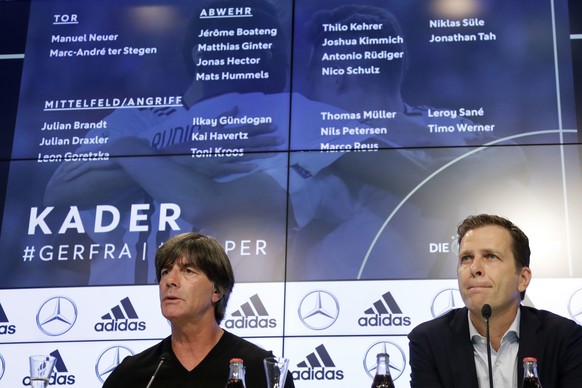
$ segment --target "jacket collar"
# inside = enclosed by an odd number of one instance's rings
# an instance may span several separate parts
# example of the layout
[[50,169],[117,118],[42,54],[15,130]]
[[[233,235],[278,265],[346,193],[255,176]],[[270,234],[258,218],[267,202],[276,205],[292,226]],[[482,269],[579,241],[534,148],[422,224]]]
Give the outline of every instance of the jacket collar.
[[452,334],[452,343],[448,351],[455,352],[454,354],[449,354],[451,371],[453,376],[458,376],[455,380],[455,386],[465,388],[478,387],[476,369],[474,359],[474,351],[472,342],[470,340],[468,318],[468,308],[462,308],[457,310],[452,315],[449,324]]
[[541,323],[537,316],[533,313],[531,309],[522,305],[520,308],[521,312],[520,333],[518,356],[518,382],[523,381],[523,369],[521,366],[524,357],[534,357],[538,358],[542,356],[542,350],[540,347],[541,341],[534,340],[540,328]]

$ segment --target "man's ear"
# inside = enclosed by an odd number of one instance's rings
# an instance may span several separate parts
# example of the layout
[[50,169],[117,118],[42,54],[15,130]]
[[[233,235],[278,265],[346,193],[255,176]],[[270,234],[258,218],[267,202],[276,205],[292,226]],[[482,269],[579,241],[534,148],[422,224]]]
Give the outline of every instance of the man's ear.
[[532,276],[532,275],[531,271],[529,267],[523,267],[521,270],[518,288],[518,292],[522,292],[526,290],[531,280]]
[[212,299],[214,303],[218,302],[223,296],[223,292],[222,292],[216,288],[213,290],[213,294]]

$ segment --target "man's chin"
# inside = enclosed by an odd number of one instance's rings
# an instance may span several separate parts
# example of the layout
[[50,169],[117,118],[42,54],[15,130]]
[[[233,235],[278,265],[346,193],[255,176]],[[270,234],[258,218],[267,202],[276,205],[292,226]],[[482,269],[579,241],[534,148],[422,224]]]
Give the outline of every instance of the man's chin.
[[465,305],[466,305],[468,309],[474,312],[479,315],[481,315],[481,310],[484,304],[488,303],[488,299],[486,297],[480,296],[478,297],[472,297],[465,301]]

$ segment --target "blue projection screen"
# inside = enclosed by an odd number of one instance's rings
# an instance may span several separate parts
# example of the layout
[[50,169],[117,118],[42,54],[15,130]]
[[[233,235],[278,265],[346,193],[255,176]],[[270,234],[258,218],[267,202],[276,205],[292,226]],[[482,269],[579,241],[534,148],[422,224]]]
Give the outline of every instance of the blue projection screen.
[[456,226],[466,215],[484,212],[507,216],[524,230],[531,240],[533,280],[524,303],[552,311],[582,323],[581,198],[582,192],[580,152],[582,27],[575,22],[580,6],[564,0],[366,1],[321,0],[107,1],[36,0],[1,2],[0,75],[3,107],[0,170],[2,207],[0,253],[0,386],[29,387],[28,355],[53,354],[58,360],[50,386],[99,387],[119,361],[169,336],[169,325],[159,312],[153,257],[157,248],[170,236],[194,230],[213,236],[223,244],[232,261],[237,282],[222,327],[291,359],[291,371],[298,387],[371,385],[376,352],[388,351],[397,388],[409,387],[407,333],[415,326],[462,304],[456,285]]

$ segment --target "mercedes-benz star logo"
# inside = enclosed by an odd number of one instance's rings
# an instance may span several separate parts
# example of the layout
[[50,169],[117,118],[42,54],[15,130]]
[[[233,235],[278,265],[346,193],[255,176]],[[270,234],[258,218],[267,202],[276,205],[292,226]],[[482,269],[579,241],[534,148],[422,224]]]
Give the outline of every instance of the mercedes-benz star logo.
[[0,379],[1,381],[5,372],[5,361],[2,355],[0,353]]
[[568,311],[572,319],[576,321],[577,323],[582,325],[582,289],[578,289],[580,290],[575,291],[570,298],[568,305]]
[[126,347],[122,346],[114,346],[109,348],[102,352],[97,361],[95,368],[96,374],[101,383],[105,383],[104,382],[112,371],[118,366],[125,357],[134,355],[134,352],[130,349]]
[[74,302],[66,297],[58,296],[49,299],[42,304],[37,313],[36,318],[37,325],[42,332],[50,336],[58,336],[63,334],[70,330],[76,322],[77,316],[77,308]]
[[337,319],[339,315],[339,304],[334,295],[326,291],[321,290],[317,290],[311,292],[304,296],[300,303],[298,314],[301,321],[306,327],[315,330],[323,330],[331,326]]
[[439,292],[433,299],[431,306],[431,313],[433,318],[441,316],[445,314],[453,309],[458,308],[464,306],[460,293],[457,289],[452,288],[448,288]]
[[392,342],[386,341],[380,341],[370,346],[366,352],[363,362],[364,368],[369,377],[373,378],[376,372],[377,360],[377,354],[382,353],[387,353],[389,356],[389,367],[391,376],[393,380],[397,380],[403,373],[407,363],[405,354],[401,347]]

